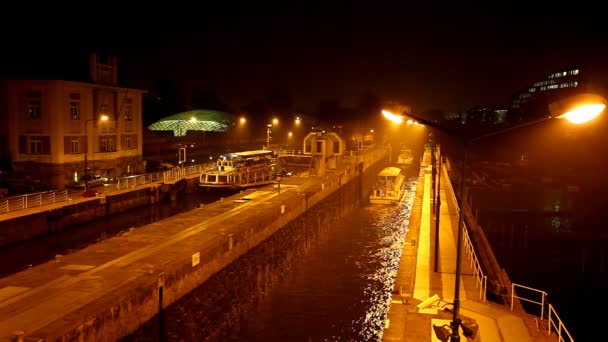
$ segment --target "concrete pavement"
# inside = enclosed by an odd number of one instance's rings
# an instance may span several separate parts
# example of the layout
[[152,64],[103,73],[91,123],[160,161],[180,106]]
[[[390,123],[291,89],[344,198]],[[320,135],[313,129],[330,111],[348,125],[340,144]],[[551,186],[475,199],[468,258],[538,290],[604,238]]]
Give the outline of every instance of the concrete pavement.
[[[432,210],[432,176],[430,166],[430,153],[427,149],[423,157],[419,179],[414,199],[406,241],[402,251],[401,259],[382,341],[440,341],[433,332],[433,324],[440,326],[450,323],[453,317],[450,309],[454,300],[458,214],[458,210],[453,199],[453,194],[445,168],[442,168],[440,185],[441,205],[439,215],[439,248],[437,264],[437,272],[435,272],[435,219]],[[543,332],[536,329],[533,317],[524,313],[510,311],[509,307],[483,300],[483,295],[478,287],[468,260],[463,251],[460,287],[460,317],[462,321],[473,321],[478,324],[479,328],[475,339],[468,339],[461,334],[461,341],[499,342],[504,341],[530,342],[543,341],[557,341],[556,335],[548,336]],[[436,294],[440,299],[425,309],[419,309],[417,305]]]

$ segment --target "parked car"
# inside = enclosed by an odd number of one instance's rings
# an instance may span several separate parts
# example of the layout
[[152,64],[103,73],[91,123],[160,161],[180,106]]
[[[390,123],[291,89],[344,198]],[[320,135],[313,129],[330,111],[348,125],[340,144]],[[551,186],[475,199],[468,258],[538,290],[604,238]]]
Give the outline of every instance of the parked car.
[[[89,188],[94,187],[102,186],[107,182],[107,178],[100,175],[89,175],[88,177],[88,181],[87,185]],[[73,183],[70,187],[78,189],[83,189],[85,188],[85,184],[87,179],[86,176],[84,176],[80,178],[78,182]]]

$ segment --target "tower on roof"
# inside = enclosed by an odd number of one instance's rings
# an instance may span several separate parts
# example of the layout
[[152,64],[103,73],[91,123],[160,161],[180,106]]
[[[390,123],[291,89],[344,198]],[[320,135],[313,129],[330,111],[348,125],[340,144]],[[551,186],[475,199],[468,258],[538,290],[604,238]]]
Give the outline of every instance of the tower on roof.
[[117,57],[115,56],[94,52],[90,54],[90,73],[91,81],[95,83],[107,85],[116,86],[117,84]]

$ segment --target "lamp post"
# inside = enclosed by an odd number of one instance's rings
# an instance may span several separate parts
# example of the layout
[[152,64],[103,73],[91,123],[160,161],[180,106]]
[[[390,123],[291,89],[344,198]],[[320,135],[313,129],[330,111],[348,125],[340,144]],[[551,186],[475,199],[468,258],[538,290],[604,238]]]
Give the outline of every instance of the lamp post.
[[266,145],[267,149],[270,149],[270,137],[272,124],[267,124],[267,132],[266,130],[267,136],[267,141],[266,139],[267,144]]
[[[549,109],[550,115],[542,118],[478,136],[474,137],[465,137],[456,135],[462,139],[463,145],[463,158],[461,166],[459,185],[459,196],[456,200],[460,209],[459,213],[457,239],[455,286],[454,290],[453,315],[452,320],[450,324],[451,330],[449,337],[451,342],[460,342],[459,327],[462,327],[465,336],[470,337],[472,333],[468,327],[464,327],[459,316],[460,302],[460,285],[462,254],[462,246],[464,223],[464,214],[462,208],[464,202],[466,171],[466,165],[468,157],[468,150],[471,144],[478,141],[492,136],[501,135],[505,133],[555,118],[564,118],[575,124],[583,123],[591,120],[603,112],[606,106],[607,102],[605,98],[596,94],[579,94],[550,104]],[[421,123],[452,135],[456,134],[430,121],[407,114]],[[403,122],[403,116],[393,114],[389,112],[383,111],[384,116],[392,121],[399,122]],[[434,326],[435,332],[444,328]],[[445,340],[446,335],[442,334]]]
[[[84,167],[84,177],[85,181],[84,186],[85,193],[88,189],[88,151],[89,147],[88,140],[88,123],[93,121],[94,123],[95,119],[87,119],[89,120],[85,120],[85,127],[84,131],[85,141]],[[100,121],[106,121],[110,118],[106,115],[101,115],[99,118]]]

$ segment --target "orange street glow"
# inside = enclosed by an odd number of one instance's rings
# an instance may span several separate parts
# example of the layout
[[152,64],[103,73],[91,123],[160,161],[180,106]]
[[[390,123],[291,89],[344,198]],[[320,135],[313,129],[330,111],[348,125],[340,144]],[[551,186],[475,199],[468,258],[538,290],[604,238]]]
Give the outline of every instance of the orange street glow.
[[391,111],[382,110],[382,113],[384,117],[391,121],[399,124],[403,122],[403,116],[397,115],[390,112]]
[[566,119],[572,123],[576,124],[580,124],[591,120],[598,116],[606,107],[604,104],[592,104],[590,105],[584,105],[562,115]]

